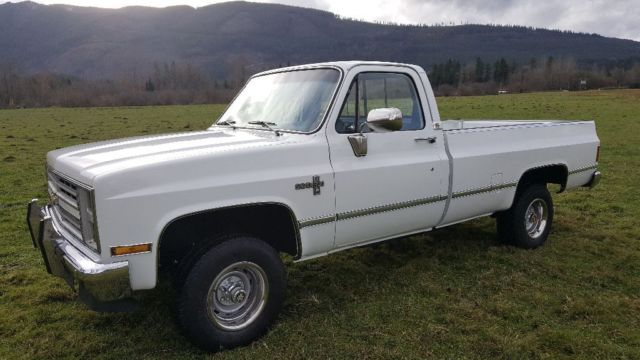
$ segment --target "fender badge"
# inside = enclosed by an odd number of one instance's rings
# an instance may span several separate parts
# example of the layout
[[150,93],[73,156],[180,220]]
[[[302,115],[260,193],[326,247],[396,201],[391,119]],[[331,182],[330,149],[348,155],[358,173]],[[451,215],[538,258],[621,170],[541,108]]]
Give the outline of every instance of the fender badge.
[[324,185],[324,181],[321,181],[319,175],[318,177],[317,175],[312,177],[312,181],[310,182],[299,183],[295,184],[295,190],[313,189],[313,195],[318,195],[321,193],[321,189]]

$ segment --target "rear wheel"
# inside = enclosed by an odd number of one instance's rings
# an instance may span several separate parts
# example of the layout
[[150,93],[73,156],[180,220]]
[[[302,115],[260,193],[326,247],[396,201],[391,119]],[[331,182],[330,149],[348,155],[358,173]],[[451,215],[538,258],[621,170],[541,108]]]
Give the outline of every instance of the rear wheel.
[[550,231],[553,219],[554,211],[552,199],[548,190],[544,184],[533,184],[528,186],[518,193],[513,205],[510,209],[499,214],[497,218],[497,225],[498,235],[501,241],[519,247],[531,249],[541,246],[546,240]]
[[195,343],[206,350],[213,351],[248,344],[262,335],[277,316],[283,303],[286,280],[284,266],[277,252],[270,246],[257,238],[244,236],[230,238],[209,250],[196,261],[187,276],[178,298],[178,315],[180,323],[188,336]]

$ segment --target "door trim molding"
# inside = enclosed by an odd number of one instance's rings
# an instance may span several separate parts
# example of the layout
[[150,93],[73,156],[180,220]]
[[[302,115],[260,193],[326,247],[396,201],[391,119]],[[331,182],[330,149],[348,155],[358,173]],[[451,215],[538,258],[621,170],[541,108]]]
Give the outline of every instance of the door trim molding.
[[[449,200],[449,195],[438,195],[432,197],[422,198],[400,202],[381,205],[368,208],[357,209],[338,213],[334,215],[329,215],[307,218],[299,220],[299,229],[313,226],[356,218],[404,209],[436,203]],[[478,195],[517,186],[517,182],[511,182],[502,184],[455,192],[451,195],[451,199]]]

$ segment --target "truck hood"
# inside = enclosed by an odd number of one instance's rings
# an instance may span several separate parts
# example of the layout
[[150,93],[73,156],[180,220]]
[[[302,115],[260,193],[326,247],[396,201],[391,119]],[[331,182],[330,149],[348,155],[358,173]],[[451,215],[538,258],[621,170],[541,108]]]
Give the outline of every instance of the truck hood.
[[47,154],[47,163],[50,168],[88,185],[92,185],[94,178],[102,174],[117,172],[134,167],[146,166],[164,162],[168,162],[186,158],[211,155],[215,153],[228,152],[250,151],[267,146],[289,143],[300,135],[286,134],[279,136],[266,131],[217,129],[204,131],[140,137],[121,139],[75,146],[52,151]]

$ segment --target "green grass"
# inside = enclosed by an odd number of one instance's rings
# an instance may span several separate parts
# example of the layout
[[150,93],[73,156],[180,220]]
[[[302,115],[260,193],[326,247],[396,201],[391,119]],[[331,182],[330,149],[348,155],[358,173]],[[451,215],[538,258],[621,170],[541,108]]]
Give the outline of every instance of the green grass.
[[285,308],[270,333],[252,345],[214,355],[205,354],[190,344],[181,334],[174,321],[170,288],[165,285],[142,294],[142,311],[130,314],[103,314],[91,312],[78,302],[64,281],[47,275],[38,253],[31,247],[25,224],[25,204],[33,197],[46,198],[43,171],[44,155],[48,150],[74,144],[131,135],[202,129],[209,125],[224,108],[219,105],[124,108],[0,110],[0,358],[220,358],[224,359],[375,358],[640,358],[640,202],[637,182],[640,177],[640,91],[609,91],[605,92],[553,93],[439,99],[443,118],[564,119],[595,119],[602,144],[601,167],[604,177],[600,187],[555,196],[556,214],[554,227],[547,245],[532,252],[501,245],[495,240],[494,221],[484,218],[424,235],[351,250],[307,262],[287,265],[289,284]]

